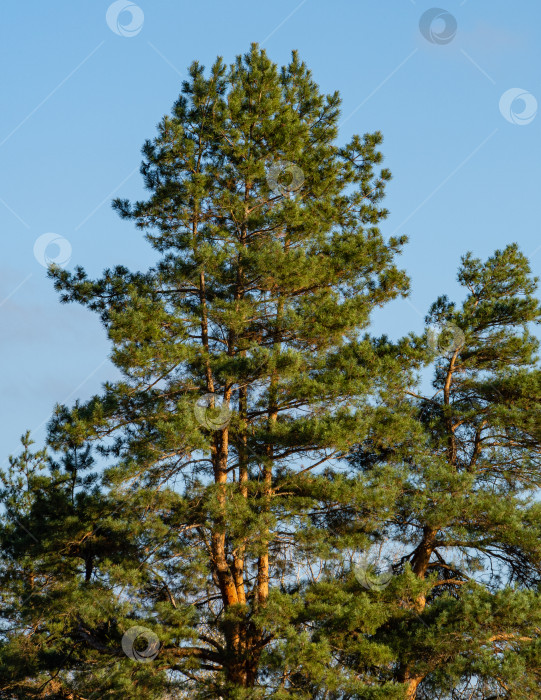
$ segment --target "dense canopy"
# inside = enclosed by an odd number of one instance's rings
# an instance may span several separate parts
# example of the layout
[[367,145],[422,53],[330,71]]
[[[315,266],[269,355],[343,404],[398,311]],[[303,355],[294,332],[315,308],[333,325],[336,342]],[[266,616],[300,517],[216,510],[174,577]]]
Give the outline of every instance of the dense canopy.
[[49,271],[62,301],[82,304],[100,315],[120,377],[87,402],[55,407],[45,450],[34,451],[29,433],[2,479],[0,698],[136,698],[352,700],[537,698],[541,689],[540,597],[541,549],[541,378],[534,327],[541,315],[528,261],[514,243],[484,261],[465,254],[457,276],[465,294],[457,303],[440,296],[428,312],[426,333],[395,340],[370,334],[371,319],[378,308],[409,292],[409,279],[395,261],[407,239],[383,237],[380,227],[387,214],[381,203],[390,172],[381,166],[381,133],[357,135],[343,145],[339,136],[340,95],[323,95],[297,53],[281,70],[255,45],[229,67],[219,58],[208,72],[195,62],[170,115],[161,120],[156,138],[144,144],[141,171],[149,194],[147,201],[114,201],[115,210],[142,231],[161,259],[144,273],[116,266],[92,281],[81,267],[72,272],[53,266]]

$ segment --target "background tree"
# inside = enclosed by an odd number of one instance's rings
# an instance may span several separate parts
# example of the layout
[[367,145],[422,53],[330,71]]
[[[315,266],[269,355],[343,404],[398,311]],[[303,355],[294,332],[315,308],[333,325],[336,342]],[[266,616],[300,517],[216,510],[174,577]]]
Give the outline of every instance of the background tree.
[[[366,441],[351,456],[351,463],[363,474],[372,474],[375,480],[386,476],[391,467],[402,484],[392,517],[385,522],[384,534],[405,547],[405,554],[394,569],[419,580],[395,617],[379,627],[372,638],[392,648],[397,662],[389,673],[407,686],[407,698],[511,698],[515,700],[539,697],[541,686],[541,644],[540,639],[541,509],[536,496],[541,483],[541,373],[537,357],[538,341],[531,333],[532,325],[540,323],[541,314],[528,261],[513,244],[483,262],[469,254],[463,258],[458,278],[467,295],[460,308],[443,296],[434,303],[426,320],[433,327],[431,343],[436,358],[433,392],[410,392],[411,405],[425,437],[415,446]],[[398,582],[377,596],[396,606]]]

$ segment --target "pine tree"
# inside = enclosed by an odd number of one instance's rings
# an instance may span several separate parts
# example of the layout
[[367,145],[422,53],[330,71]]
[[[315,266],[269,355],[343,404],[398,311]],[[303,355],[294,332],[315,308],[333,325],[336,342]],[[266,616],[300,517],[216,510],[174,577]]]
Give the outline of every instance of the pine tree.
[[[172,113],[159,124],[157,138],[144,144],[142,172],[150,194],[146,202],[115,201],[117,211],[141,229],[162,258],[144,274],[117,267],[93,282],[83,271],[50,270],[63,302],[78,302],[99,313],[112,343],[112,359],[124,377],[82,406],[59,407],[50,425],[49,448],[60,452],[97,444],[105,466],[102,482],[104,524],[83,513],[90,540],[101,539],[59,584],[58,602],[64,600],[67,613],[54,625],[50,590],[40,600],[40,634],[27,640],[38,660],[31,672],[60,697],[86,698],[98,689],[101,697],[131,697],[248,698],[400,697],[401,684],[367,681],[336,653],[328,637],[313,635],[314,621],[322,616],[306,598],[314,581],[326,576],[330,595],[341,596],[340,573],[350,569],[352,555],[379,538],[379,521],[398,497],[396,483],[378,483],[345,473],[344,455],[368,436],[393,443],[405,439],[411,425],[397,404],[422,356],[418,349],[365,335],[373,310],[407,291],[409,281],[393,262],[406,239],[384,240],[377,224],[388,214],[380,204],[390,172],[381,168],[380,133],[355,136],[344,146],[338,146],[339,94],[323,95],[296,54],[280,71],[256,45],[229,68],[218,58],[207,77],[202,66],[194,62]],[[385,613],[382,604],[357,595],[356,620],[370,630]],[[41,546],[64,566],[69,533],[59,525],[55,538]],[[148,645],[137,651],[153,663],[136,663],[122,651],[141,626]],[[370,665],[390,656],[381,644],[364,644],[364,657]],[[32,696],[20,673],[6,686],[12,697]],[[70,647],[68,657],[58,660],[57,640]],[[20,612],[28,622],[34,613],[26,604]],[[92,670],[85,682],[84,665]]]
[[[541,485],[541,373],[537,357],[538,343],[531,328],[541,320],[540,306],[535,296],[536,280],[531,277],[529,263],[514,244],[483,262],[469,254],[463,257],[458,278],[467,295],[460,307],[441,296],[433,305],[427,318],[431,328],[425,337],[429,351],[436,356],[433,392],[410,391],[411,407],[422,436],[415,447],[410,443],[383,444],[370,439],[356,448],[349,460],[363,474],[371,474],[375,480],[388,477],[390,468],[402,485],[392,515],[382,527],[383,535],[400,544],[404,553],[394,568],[397,578],[385,591],[373,593],[396,610],[369,638],[391,649],[394,662],[387,675],[405,684],[408,698],[491,698],[534,699],[541,694],[540,590],[541,562],[541,508],[536,496]],[[410,595],[405,595],[400,583],[410,580]]]
[[[33,452],[29,434],[2,480],[0,583],[3,627],[0,637],[0,698],[184,698],[354,700],[536,698],[540,688],[540,510],[538,502],[541,420],[538,345],[531,328],[541,317],[528,262],[514,244],[483,262],[466,254],[458,275],[467,295],[460,307],[441,296],[430,309],[427,334],[395,342],[367,335],[372,311],[407,290],[409,282],[393,261],[405,240],[384,241],[378,226],[387,213],[380,205],[389,171],[379,169],[381,134],[367,134],[337,146],[340,96],[322,95],[297,54],[281,71],[255,46],[229,68],[218,58],[207,78],[202,65],[193,64],[173,112],[159,124],[157,137],[144,145],[142,171],[150,198],[140,202],[116,201],[118,213],[141,229],[162,258],[145,273],[116,268],[91,281],[83,271],[50,270],[63,302],[80,302],[99,314],[112,343],[112,359],[124,376],[86,403],[58,407],[49,425],[48,450]],[[435,359],[433,391],[422,390],[415,374]],[[392,565],[383,574],[370,556],[381,549]]]
[[80,624],[85,607],[94,605],[90,596],[81,595],[92,578],[95,558],[115,560],[114,536],[119,534],[107,524],[107,513],[114,507],[100,491],[98,473],[89,471],[94,465],[89,444],[85,447],[67,446],[59,461],[52,460],[45,449],[32,453],[32,441],[28,433],[21,438],[23,451],[19,457],[11,459],[7,474],[0,475],[2,486],[0,497],[5,507],[1,528],[0,589],[2,593],[2,618],[5,623],[0,653],[1,698],[66,697],[58,693],[61,687],[55,677],[67,666],[74,679],[79,674],[89,675],[84,654],[70,665],[74,652],[74,637],[67,632],[67,619],[74,628]]

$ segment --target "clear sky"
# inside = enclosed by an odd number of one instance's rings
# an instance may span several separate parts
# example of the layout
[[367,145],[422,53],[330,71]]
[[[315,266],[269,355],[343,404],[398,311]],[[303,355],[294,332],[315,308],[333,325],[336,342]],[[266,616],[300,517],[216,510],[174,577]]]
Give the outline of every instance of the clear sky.
[[155,259],[150,247],[131,223],[120,220],[109,205],[114,195],[134,199],[144,194],[139,169],[141,145],[176,98],[188,65],[196,59],[208,66],[219,53],[228,62],[257,40],[277,63],[287,62],[291,49],[298,49],[324,91],[340,90],[343,100],[341,139],[376,129],[383,131],[385,164],[393,173],[385,204],[391,213],[383,228],[384,234],[405,233],[411,238],[401,262],[413,279],[410,301],[396,301],[378,316],[373,330],[396,338],[410,330],[421,331],[428,306],[440,293],[459,298],[456,272],[460,257],[467,249],[482,257],[514,240],[531,259],[534,271],[541,276],[540,178],[541,88],[541,3],[537,0],[445,0],[442,10],[426,14],[434,5],[423,0],[276,0],[272,2],[156,0],[114,3],[98,0],[5,0],[0,7],[0,34],[2,109],[0,113],[0,329],[2,340],[0,463],[17,450],[18,436],[29,428],[39,445],[54,403],[87,398],[116,373],[108,360],[109,344],[96,317],[81,307],[60,305],[42,263],[45,256],[65,258],[68,269],[80,263],[95,277],[103,268],[121,263],[133,269],[146,269]]

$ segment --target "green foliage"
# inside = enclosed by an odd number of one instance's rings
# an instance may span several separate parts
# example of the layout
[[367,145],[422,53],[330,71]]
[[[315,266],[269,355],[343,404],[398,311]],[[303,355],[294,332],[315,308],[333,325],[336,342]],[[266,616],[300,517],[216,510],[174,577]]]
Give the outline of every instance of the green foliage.
[[[427,321],[451,332],[441,341],[445,352],[436,360],[432,394],[410,392],[410,401],[425,437],[415,445],[376,446],[359,446],[350,460],[362,473],[384,474],[392,466],[402,482],[393,517],[385,520],[385,534],[405,548],[400,565],[410,562],[418,577],[432,581],[427,594],[417,597],[415,608],[425,624],[395,647],[403,671],[422,680],[416,695],[420,698],[476,697],[535,698],[540,690],[539,632],[541,556],[541,512],[536,498],[541,482],[541,374],[537,356],[538,342],[530,329],[541,320],[540,304],[534,296],[537,287],[527,260],[513,244],[483,262],[466,254],[457,277],[468,292],[460,308],[441,296],[431,308]],[[382,631],[382,640],[400,641]]]
[[[129,698],[375,700],[408,698],[535,697],[539,687],[539,587],[541,511],[534,497],[539,486],[540,377],[531,327],[541,316],[527,261],[514,245],[483,262],[466,255],[458,276],[468,293],[460,308],[442,296],[433,306],[426,323],[445,325],[442,335],[411,336],[396,342],[368,335],[371,312],[408,291],[408,280],[394,262],[406,239],[384,239],[378,227],[388,212],[380,205],[390,173],[381,166],[381,133],[354,136],[346,146],[337,144],[340,96],[322,94],[296,53],[281,70],[256,46],[228,67],[219,58],[207,73],[195,62],[171,114],[159,122],[157,138],[144,144],[141,170],[149,193],[147,201],[113,203],[120,215],[138,226],[161,257],[155,268],[135,273],[120,266],[91,281],[83,269],[50,271],[63,302],[79,302],[101,316],[121,378],[85,403],[57,407],[49,425],[48,450],[32,453],[29,435],[3,478],[0,575],[4,623],[0,644],[0,698]],[[432,396],[420,392],[417,375],[438,350]],[[364,560],[376,547],[389,550],[393,576]]]

